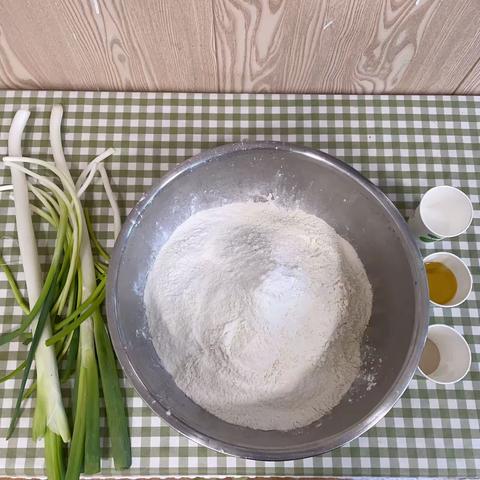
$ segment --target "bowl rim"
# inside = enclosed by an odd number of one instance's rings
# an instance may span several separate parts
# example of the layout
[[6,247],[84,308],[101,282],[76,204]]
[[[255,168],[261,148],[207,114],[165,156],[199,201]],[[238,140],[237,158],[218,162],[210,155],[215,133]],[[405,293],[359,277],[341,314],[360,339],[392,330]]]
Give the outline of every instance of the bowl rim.
[[[429,302],[427,282],[421,254],[403,217],[391,201],[380,189],[349,165],[325,152],[300,145],[274,141],[255,141],[228,144],[203,151],[181,163],[164,175],[156,185],[143,195],[129,214],[116,241],[111,257],[107,282],[106,308],[108,325],[111,338],[118,359],[126,375],[137,392],[152,410],[177,431],[191,440],[218,452],[260,461],[285,461],[305,458],[322,454],[339,447],[355,439],[371,428],[388,413],[407,388],[417,368],[427,335],[429,316]],[[262,150],[268,149],[297,153],[307,157],[316,163],[326,164],[341,172],[357,182],[373,196],[391,216],[401,236],[407,252],[416,287],[414,333],[406,358],[396,379],[384,395],[378,406],[349,428],[328,437],[298,445],[294,448],[284,448],[256,450],[219,440],[188,425],[159,403],[148,391],[135,369],[128,352],[123,346],[117,322],[116,299],[116,286],[121,259],[131,232],[141,217],[142,212],[162,189],[179,176],[200,165],[237,151]]]

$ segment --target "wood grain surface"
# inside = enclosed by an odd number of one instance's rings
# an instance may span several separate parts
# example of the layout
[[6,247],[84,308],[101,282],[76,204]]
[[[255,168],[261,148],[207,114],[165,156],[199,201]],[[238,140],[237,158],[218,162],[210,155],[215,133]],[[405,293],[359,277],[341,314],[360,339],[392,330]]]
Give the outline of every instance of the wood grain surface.
[[0,0],[0,88],[91,89],[120,90],[187,90],[214,91],[218,88],[214,48],[213,15],[211,1],[167,0],[146,0],[138,1],[114,0],[108,1],[68,0]]
[[359,92],[480,93],[480,0],[115,0],[0,0],[0,88],[207,91],[288,92]]
[[458,87],[455,93],[464,94],[480,94],[480,59],[472,68]]

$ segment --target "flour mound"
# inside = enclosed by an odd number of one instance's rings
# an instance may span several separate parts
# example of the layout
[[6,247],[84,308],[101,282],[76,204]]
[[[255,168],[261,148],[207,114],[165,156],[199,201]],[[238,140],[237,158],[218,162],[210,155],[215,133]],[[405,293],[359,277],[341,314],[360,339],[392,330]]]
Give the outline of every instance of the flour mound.
[[359,373],[361,362],[360,347],[363,334],[371,314],[372,292],[365,270],[353,247],[321,219],[297,209],[289,211],[270,202],[252,203],[232,204],[199,212],[180,225],[161,249],[147,280],[144,299],[154,345],[163,364],[181,390],[196,403],[226,422],[263,430],[288,430],[308,425],[328,412],[339,402]]

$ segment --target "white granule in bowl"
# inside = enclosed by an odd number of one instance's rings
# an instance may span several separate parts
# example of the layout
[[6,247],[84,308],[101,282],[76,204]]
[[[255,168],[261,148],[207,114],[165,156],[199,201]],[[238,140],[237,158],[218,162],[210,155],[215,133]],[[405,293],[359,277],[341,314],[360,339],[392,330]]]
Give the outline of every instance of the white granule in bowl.
[[263,430],[288,430],[308,425],[321,417],[338,404],[359,373],[362,361],[360,351],[362,337],[371,314],[372,290],[364,268],[353,247],[321,219],[298,209],[288,210],[270,202],[256,203],[232,203],[196,213],[176,229],[160,251],[147,280],[144,299],[154,345],[163,364],[181,390],[196,403],[226,422]]

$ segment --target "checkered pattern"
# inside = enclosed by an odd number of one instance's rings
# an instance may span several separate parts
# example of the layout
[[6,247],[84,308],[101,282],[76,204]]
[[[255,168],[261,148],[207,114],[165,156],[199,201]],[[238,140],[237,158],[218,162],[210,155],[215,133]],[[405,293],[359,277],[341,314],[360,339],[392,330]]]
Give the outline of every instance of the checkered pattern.
[[[461,237],[427,246],[424,250],[445,249],[460,255],[472,269],[475,285],[470,299],[459,307],[448,310],[432,309],[431,323],[444,323],[455,326],[465,337],[472,349],[473,361],[471,371],[463,382],[450,386],[437,386],[416,375],[401,399],[383,420],[362,437],[341,448],[320,457],[288,462],[255,462],[226,456],[196,445],[174,431],[154,415],[125,381],[125,389],[129,408],[133,451],[133,464],[129,475],[264,475],[415,476],[460,476],[478,477],[480,473],[480,394],[479,253],[480,225],[478,220],[480,175],[480,97],[402,96],[245,95],[59,92],[0,92],[0,157],[6,153],[8,127],[16,110],[24,106],[32,111],[24,142],[24,154],[47,159],[48,151],[48,116],[52,104],[59,102],[64,106],[63,138],[67,158],[75,170],[108,146],[115,147],[117,154],[107,164],[124,214],[129,211],[143,192],[147,190],[172,166],[204,149],[241,140],[280,140],[300,143],[323,150],[350,163],[384,191],[406,216],[412,212],[421,195],[430,186],[445,184],[461,187],[470,197],[477,212],[472,227]],[[6,442],[4,438],[19,381],[12,380],[0,386],[0,475],[41,475],[43,471],[42,445],[29,440],[33,404],[28,401],[14,438]],[[0,195],[2,221],[1,248],[8,263],[18,262],[12,203],[7,192]],[[101,240],[111,246],[112,221],[101,187],[97,184],[87,193],[88,206],[92,209]],[[2,330],[9,328],[21,318],[0,274]],[[24,357],[24,346],[13,344],[0,350],[0,374],[11,369]],[[39,239],[43,255],[53,233],[41,225]],[[113,474],[111,461],[103,462],[103,474]],[[0,168],[1,183],[9,183],[9,173]]]

